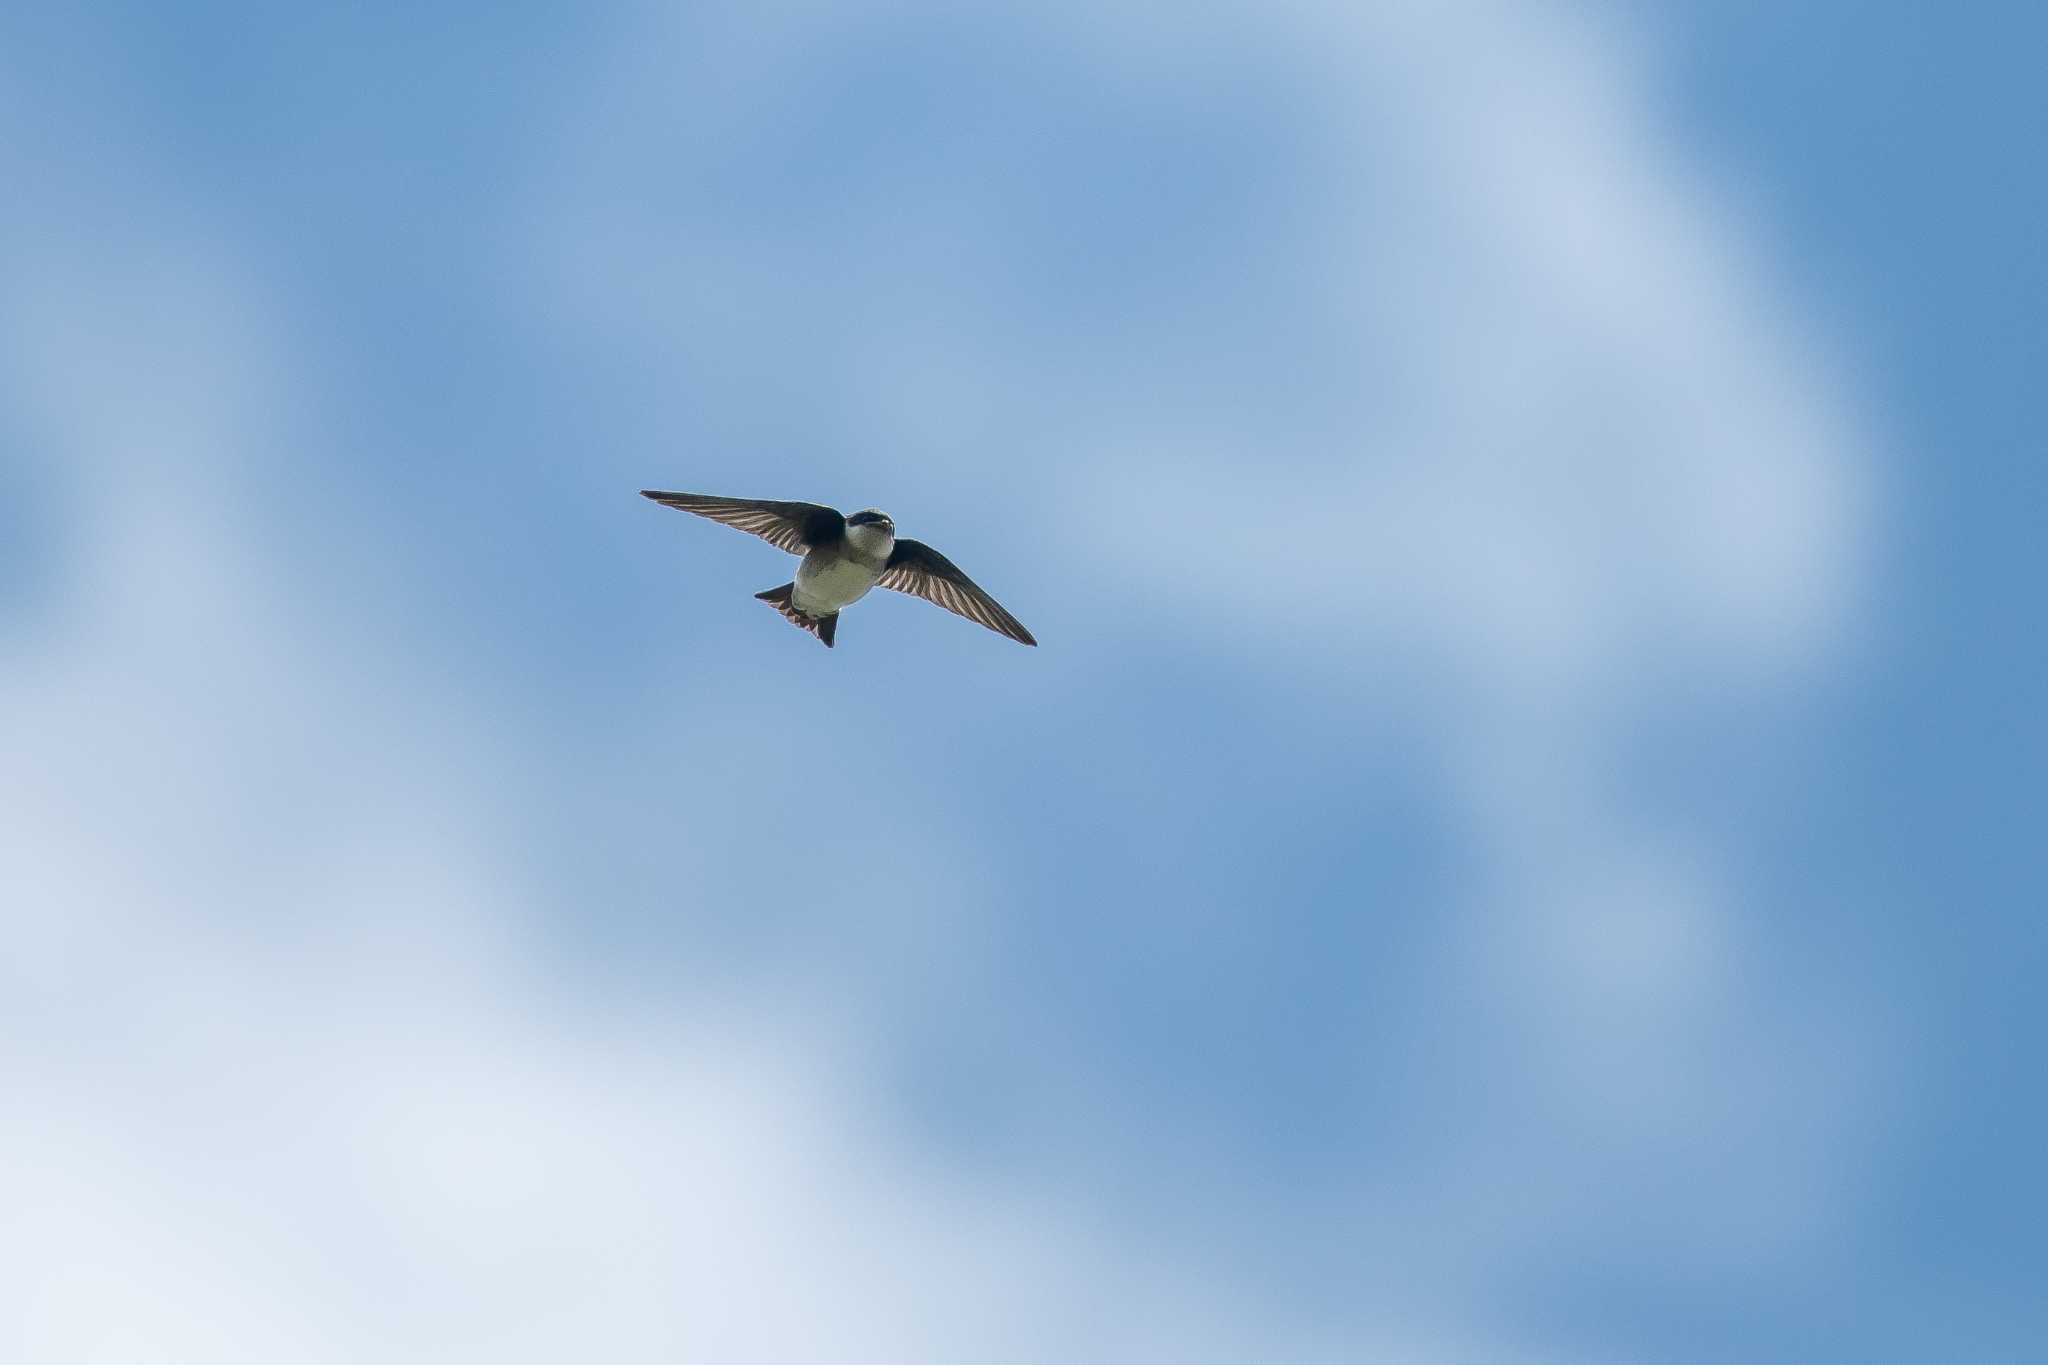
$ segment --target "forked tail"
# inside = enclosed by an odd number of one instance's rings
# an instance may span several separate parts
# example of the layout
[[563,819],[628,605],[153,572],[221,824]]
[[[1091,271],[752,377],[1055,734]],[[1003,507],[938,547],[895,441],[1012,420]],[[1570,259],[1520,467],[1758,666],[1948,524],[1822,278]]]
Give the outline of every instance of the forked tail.
[[757,598],[769,603],[786,619],[812,634],[828,647],[833,647],[838,616],[837,612],[819,616],[810,616],[796,609],[793,604],[794,582],[754,594]]

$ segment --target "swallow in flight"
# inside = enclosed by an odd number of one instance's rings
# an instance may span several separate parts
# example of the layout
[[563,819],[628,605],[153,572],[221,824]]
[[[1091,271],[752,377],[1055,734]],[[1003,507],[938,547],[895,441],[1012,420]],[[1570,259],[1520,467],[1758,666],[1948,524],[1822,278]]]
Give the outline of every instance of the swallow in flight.
[[873,508],[846,516],[832,508],[812,503],[731,498],[643,489],[645,498],[747,531],[802,559],[791,582],[756,594],[787,619],[832,647],[840,611],[878,586],[917,596],[1028,646],[1037,642],[1022,624],[946,557],[918,540],[896,537],[892,518]]

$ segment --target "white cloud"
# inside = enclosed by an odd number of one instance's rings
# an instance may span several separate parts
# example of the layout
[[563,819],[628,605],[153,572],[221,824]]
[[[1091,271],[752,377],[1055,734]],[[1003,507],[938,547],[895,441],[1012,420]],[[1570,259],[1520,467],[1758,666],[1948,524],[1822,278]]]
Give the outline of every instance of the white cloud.
[[737,973],[670,998],[626,989],[596,1000],[549,976],[522,888],[497,870],[496,802],[477,784],[497,763],[442,724],[454,701],[383,642],[295,612],[298,563],[230,513],[234,468],[281,433],[249,415],[273,410],[280,348],[241,307],[232,275],[156,280],[145,267],[127,285],[176,292],[180,306],[140,316],[61,290],[68,330],[8,376],[14,396],[36,395],[39,428],[94,498],[71,545],[65,610],[0,685],[11,762],[0,775],[0,821],[11,832],[0,1063],[9,1079],[0,1119],[0,1275],[9,1285],[8,1343],[24,1359],[53,1362],[646,1358],[871,1361],[1043,1358],[1105,1344],[1199,1358],[1243,1337],[1246,1326],[1073,1210],[927,1166],[896,1144],[864,1095],[873,1029],[825,980]]
[[[23,1358],[54,1361],[641,1356],[888,1361],[1112,1353],[1204,1358],[1509,1359],[1472,1311],[1614,1205],[1636,1199],[1675,1255],[1706,1261],[1808,1256],[1841,1218],[1836,1143],[1868,1105],[1868,1049],[1851,1008],[1814,1018],[1765,994],[1735,872],[1740,829],[1638,818],[1618,762],[1668,670],[1762,696],[1826,665],[1854,596],[1864,514],[1852,425],[1762,266],[1644,113],[1619,50],[1589,28],[1553,33],[1513,6],[1305,9],[1291,49],[1380,164],[1413,166],[1408,203],[1333,186],[1306,271],[1327,283],[1332,336],[1403,365],[1399,407],[1352,429],[1353,447],[1275,440],[1248,481],[1241,430],[1219,432],[1048,361],[1096,464],[1063,466],[1044,500],[1066,511],[1151,505],[1156,539],[1096,521],[1074,581],[1133,578],[1264,657],[1340,690],[1385,677],[1419,693],[1488,891],[1441,945],[1448,975],[1503,1004],[1526,1140],[1465,1133],[1403,1172],[1359,1257],[1412,1268],[1420,1307],[1309,1322],[1141,1229],[995,1170],[943,1170],[898,1142],[865,1096],[882,1030],[824,964],[671,999],[589,996],[547,978],[493,775],[517,765],[519,738],[462,725],[463,699],[368,627],[296,613],[293,553],[236,514],[234,472],[313,421],[284,326],[217,231],[152,200],[153,240],[39,238],[12,295],[0,389],[72,491],[63,612],[8,659],[0,818],[15,838],[4,932],[0,1204],[11,1211],[0,1276],[20,1292]],[[585,207],[551,224],[580,254],[563,268],[583,326],[771,350],[786,320],[845,301],[797,298],[769,244],[661,238],[632,210],[595,222]],[[647,99],[735,136],[833,30],[792,7],[730,36],[746,58],[723,85],[676,87],[647,44],[599,79],[607,122],[634,127]],[[859,309],[905,355],[942,357],[922,398],[886,397],[912,451],[943,444],[983,398],[1031,378],[1001,344],[963,356],[931,322],[864,296]],[[1160,50],[1155,26],[1075,14],[1047,19],[1103,70],[1163,83],[1228,53],[1228,42]],[[933,802],[931,858],[979,859]],[[1212,556],[1159,573],[1186,526],[1205,525]],[[969,925],[941,967],[980,951]],[[370,661],[385,687],[351,687]]]
[[[1058,558],[1074,601],[1112,584],[1177,629],[1191,651],[1254,682],[1401,712],[1437,746],[1439,776],[1486,891],[1445,929],[1443,1001],[1489,1001],[1518,1026],[1510,1039],[1445,1062],[1479,1086],[1516,1073],[1531,1117],[1522,1143],[1487,1134],[1407,1176],[1424,1191],[1537,1191],[1485,1226],[1460,1226],[1455,1250],[1479,1296],[1539,1272],[1562,1228],[1627,1224],[1675,1265],[1818,1265],[1847,1217],[1836,1152],[1875,1112],[1873,1023],[1845,981],[1776,981],[1742,869],[1770,811],[1644,810],[1636,774],[1667,735],[1788,704],[1836,664],[1855,616],[1872,515],[1868,461],[1848,402],[1769,259],[1659,121],[1616,34],[1551,6],[1307,6],[1246,36],[1233,17],[1175,13],[1169,42],[1087,12],[1038,11],[1048,46],[1039,80],[1098,80],[1136,103],[1192,73],[1217,83],[1276,60],[1321,134],[1323,184],[1308,208],[1274,206],[1273,288],[1355,362],[1366,404],[1333,427],[1155,379],[1153,351],[1187,344],[1170,315],[1127,325],[1072,357],[983,302],[896,304],[900,272],[823,283],[830,299],[785,304],[824,272],[763,267],[757,248],[732,248],[713,216],[639,203],[630,188],[648,147],[619,142],[566,170],[550,201],[605,204],[648,247],[572,275],[594,335],[689,336],[694,282],[763,268],[751,325],[771,334],[814,309],[887,339],[886,353],[947,357],[896,376],[869,442],[938,468],[961,385],[1036,419],[1037,442],[1071,442],[1074,458],[1039,469],[1037,448],[1005,448],[988,466],[1028,465],[1015,494],[1080,528]],[[925,242],[964,222],[991,230],[1009,201],[963,208],[970,186],[948,186],[936,205],[889,203],[889,230]],[[604,87],[604,127],[683,127],[667,84],[629,71]],[[732,119],[765,128],[806,77],[810,49],[790,49],[733,98]],[[1423,1245],[1439,1222],[1420,1207],[1373,1222]]]
[[[1157,513],[1100,540],[1126,574],[1193,571],[1197,590],[1164,598],[1235,607],[1247,629],[1355,628],[1385,653],[1448,648],[1447,664],[1499,691],[1597,694],[1636,683],[1637,660],[1680,654],[1735,677],[1829,657],[1852,597],[1861,551],[1865,473],[1844,403],[1769,272],[1634,89],[1619,46],[1590,25],[1554,29],[1548,6],[1344,7],[1317,29],[1345,56],[1342,145],[1366,171],[1343,180],[1333,158],[1319,254],[1306,260],[1359,363],[1358,384],[1388,404],[1345,433],[1348,449],[1288,438],[1247,448],[1247,432],[1176,427],[1174,413],[1142,408],[1113,414],[1097,481],[1074,488],[1076,513],[1103,516],[1163,499]],[[1189,566],[1168,551],[1190,525],[1213,531],[1223,552]]]

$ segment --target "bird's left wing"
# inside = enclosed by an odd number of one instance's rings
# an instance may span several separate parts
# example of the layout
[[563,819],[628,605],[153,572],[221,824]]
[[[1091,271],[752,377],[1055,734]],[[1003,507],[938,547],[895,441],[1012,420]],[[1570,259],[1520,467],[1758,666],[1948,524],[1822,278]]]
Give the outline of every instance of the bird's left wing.
[[899,538],[877,586],[917,596],[1021,643],[1035,646],[1037,642],[1023,625],[946,557],[919,541]]
[[834,543],[844,537],[844,516],[831,507],[801,502],[727,498],[687,493],[643,490],[641,495],[663,505],[711,519],[755,535],[792,554],[802,555],[811,547]]

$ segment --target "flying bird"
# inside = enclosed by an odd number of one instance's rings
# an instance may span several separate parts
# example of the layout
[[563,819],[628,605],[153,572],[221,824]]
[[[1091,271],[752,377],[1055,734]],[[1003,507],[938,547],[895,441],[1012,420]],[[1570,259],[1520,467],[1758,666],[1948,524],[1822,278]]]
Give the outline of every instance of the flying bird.
[[846,516],[832,508],[812,503],[729,498],[643,489],[641,495],[660,504],[711,519],[755,535],[788,552],[803,556],[792,582],[755,594],[787,619],[832,648],[840,611],[879,586],[919,597],[1028,646],[1037,643],[1025,627],[945,556],[919,541],[896,536],[892,518],[872,508]]

